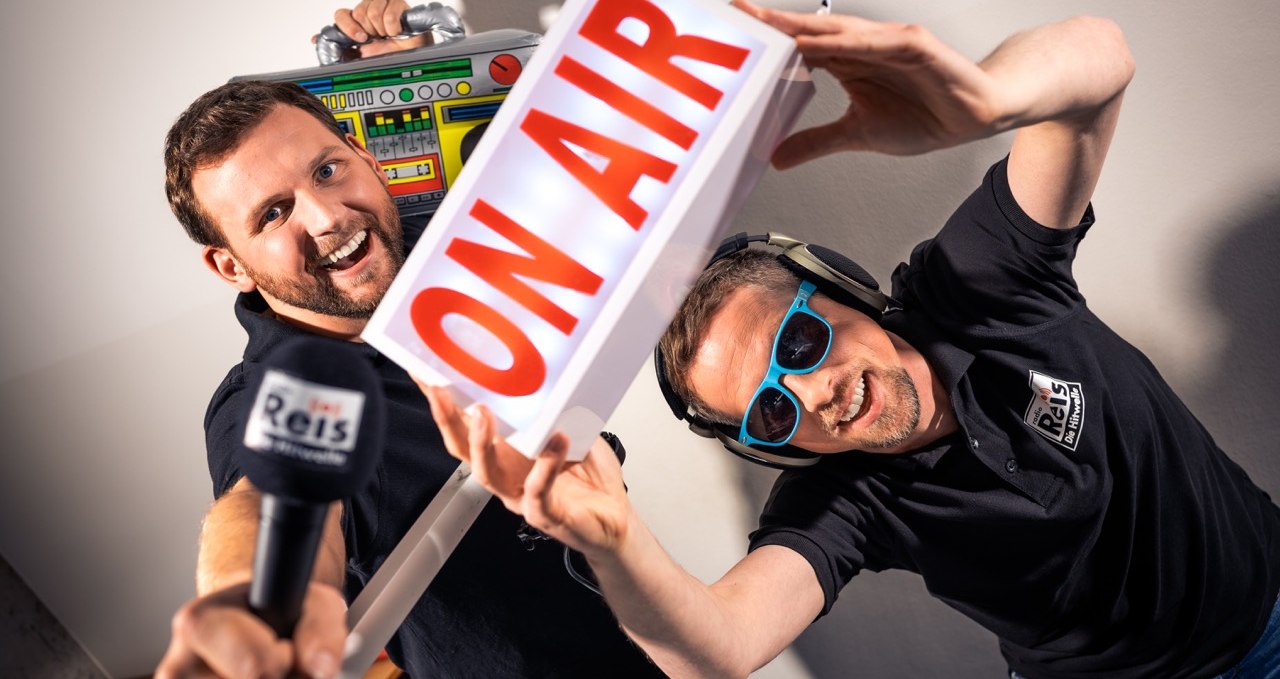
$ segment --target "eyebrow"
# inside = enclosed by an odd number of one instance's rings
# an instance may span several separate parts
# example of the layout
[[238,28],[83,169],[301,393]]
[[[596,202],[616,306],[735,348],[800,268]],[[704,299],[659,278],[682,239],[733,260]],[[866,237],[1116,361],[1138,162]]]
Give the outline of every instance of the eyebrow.
[[[253,233],[258,233],[260,225],[260,216],[273,204],[279,201],[283,194],[277,193],[266,197],[255,204],[249,213],[250,227]],[[340,145],[334,144],[323,148],[307,163],[307,172],[309,177],[336,152],[342,148]]]

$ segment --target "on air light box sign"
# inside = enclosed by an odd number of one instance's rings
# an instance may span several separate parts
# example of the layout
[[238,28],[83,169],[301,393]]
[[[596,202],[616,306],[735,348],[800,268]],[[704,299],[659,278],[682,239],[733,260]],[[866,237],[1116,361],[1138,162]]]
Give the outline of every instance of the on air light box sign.
[[460,402],[484,402],[498,418],[499,432],[525,454],[534,455],[553,431],[564,430],[571,438],[571,457],[580,457],[602,427],[665,328],[722,230],[767,164],[768,154],[813,92],[791,38],[716,0],[569,0],[531,60],[368,325],[363,338],[424,381],[450,385]]

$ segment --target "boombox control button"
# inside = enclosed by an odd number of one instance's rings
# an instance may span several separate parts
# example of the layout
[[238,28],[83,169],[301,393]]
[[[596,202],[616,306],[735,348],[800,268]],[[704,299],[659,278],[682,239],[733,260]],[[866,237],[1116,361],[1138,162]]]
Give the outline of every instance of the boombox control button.
[[418,89],[418,96],[424,100],[428,100],[433,99],[434,93],[429,85],[423,84]]
[[490,76],[498,85],[505,86],[510,86],[516,81],[522,70],[522,65],[516,57],[510,54],[500,54],[492,59],[489,68]]
[[455,89],[458,95],[464,96],[470,94],[471,90],[471,86],[467,81],[461,81],[456,84]]
[[437,86],[437,90],[441,98],[447,98],[452,94],[452,90],[451,86],[447,83],[442,83]]
[[402,88],[399,92],[399,96],[400,100],[407,103],[412,101],[414,97],[414,92],[409,88]]
[[392,104],[395,100],[395,95],[389,90],[383,90],[379,96],[380,99],[383,104]]

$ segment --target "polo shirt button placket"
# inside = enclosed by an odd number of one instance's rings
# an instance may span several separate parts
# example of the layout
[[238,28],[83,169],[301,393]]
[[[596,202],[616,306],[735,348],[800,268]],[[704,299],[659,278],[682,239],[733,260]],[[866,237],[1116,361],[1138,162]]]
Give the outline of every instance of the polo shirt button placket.
[[1005,463],[1005,468],[1008,473],[1013,474],[1018,472],[1018,464],[1016,459],[1011,458]]

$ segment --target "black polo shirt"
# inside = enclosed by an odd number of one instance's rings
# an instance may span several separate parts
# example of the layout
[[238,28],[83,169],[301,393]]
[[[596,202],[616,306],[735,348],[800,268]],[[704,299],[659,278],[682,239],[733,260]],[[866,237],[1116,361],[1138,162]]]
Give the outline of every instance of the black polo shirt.
[[777,544],[796,550],[812,564],[825,594],[825,614],[843,586],[861,570],[904,569],[921,574],[930,593],[995,633],[1010,667],[1026,677],[1208,677],[1233,666],[1261,635],[1280,586],[1280,511],[1218,447],[1142,353],[1121,339],[1089,310],[1071,274],[1077,246],[1094,221],[1091,207],[1079,227],[1050,230],[1031,220],[1014,202],[1002,160],[933,239],[920,244],[894,275],[894,291],[907,309],[885,318],[884,325],[922,352],[949,391],[961,431],[914,452],[894,456],[851,452],[827,457],[810,469],[783,472],[774,488],[750,547]]
[[[392,659],[412,677],[659,677],[664,675],[626,638],[602,599],[573,579],[565,568],[563,547],[548,541],[530,541],[520,519],[492,499],[387,646]],[[347,600],[352,601],[456,468],[458,462],[447,454],[424,397],[405,371],[368,345],[359,344],[383,381],[388,411],[385,449],[373,482],[345,505],[343,528],[347,554]],[[208,460],[216,497],[227,491],[243,475],[236,461],[237,427],[249,413],[254,396],[246,387],[264,355],[282,341],[305,332],[271,318],[260,294],[239,295],[234,312],[249,336],[242,363],[232,368],[212,399],[205,420]],[[420,229],[406,229],[412,240]]]

